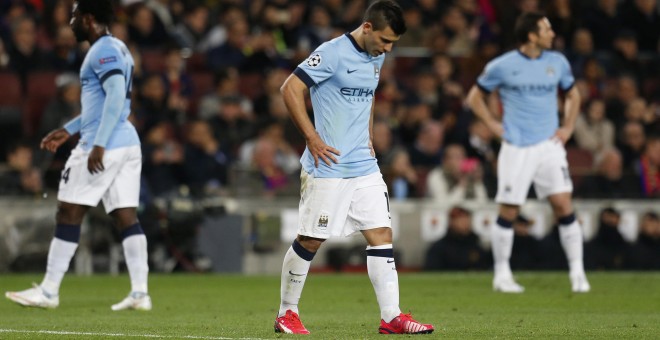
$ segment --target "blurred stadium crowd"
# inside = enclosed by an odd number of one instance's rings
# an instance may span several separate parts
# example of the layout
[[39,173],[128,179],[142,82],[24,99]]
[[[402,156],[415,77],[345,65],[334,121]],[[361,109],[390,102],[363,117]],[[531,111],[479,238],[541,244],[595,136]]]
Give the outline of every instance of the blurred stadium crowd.
[[[568,56],[583,100],[581,114],[567,150],[577,198],[631,199],[660,197],[660,14],[657,0],[401,0],[408,29],[381,70],[374,121],[375,151],[393,199],[427,198],[448,204],[493,198],[496,187],[496,157],[499,143],[485,126],[476,120],[464,104],[465,94],[488,61],[515,46],[513,27],[516,17],[524,11],[541,11],[547,15],[556,33],[555,48]],[[143,200],[182,194],[200,197],[223,195],[296,196],[298,188],[299,158],[306,144],[290,120],[279,89],[287,75],[321,43],[358,27],[367,0],[253,0],[119,0],[111,33],[127,43],[136,62],[132,95],[133,119],[143,141]],[[0,161],[0,195],[36,195],[56,189],[65,160],[76,141],[72,140],[54,155],[37,150],[39,138],[80,112],[78,71],[89,45],[77,43],[68,25],[72,0],[0,0]],[[489,99],[492,111],[502,114],[496,94]]]
[[[583,109],[567,151],[578,198],[639,198],[660,196],[660,105],[659,56],[660,19],[656,0],[594,0],[590,1],[540,0],[402,0],[409,29],[383,68],[376,102],[375,149],[394,198],[426,197],[453,202],[492,197],[495,190],[495,160],[498,141],[463,105],[465,94],[487,61],[514,46],[513,24],[518,14],[525,11],[545,11],[557,34],[555,46],[569,58],[583,97]],[[291,70],[319,44],[358,26],[367,1],[324,0],[315,2],[274,0],[240,1],[123,0],[117,4],[116,20],[110,32],[127,43],[136,61],[133,95],[134,120],[144,144],[144,193],[159,196],[186,186],[194,194],[222,193],[240,169],[257,169],[265,195],[286,194],[299,169],[297,160],[305,144],[290,121],[278,89]],[[34,149],[40,137],[79,112],[79,83],[76,75],[88,46],[77,44],[68,24],[72,0],[1,0],[0,5],[0,71],[0,103],[3,153],[6,161],[2,192],[8,194],[56,189],[60,170],[74,141],[52,158]],[[493,110],[500,112],[496,96],[492,99]]]

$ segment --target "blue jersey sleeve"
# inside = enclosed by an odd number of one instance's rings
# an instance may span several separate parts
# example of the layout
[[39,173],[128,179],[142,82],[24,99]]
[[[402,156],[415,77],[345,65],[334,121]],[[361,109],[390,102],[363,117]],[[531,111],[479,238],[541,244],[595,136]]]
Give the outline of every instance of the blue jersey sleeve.
[[477,82],[477,86],[485,92],[489,93],[496,89],[502,82],[501,69],[495,59],[495,61],[488,62],[482,74],[478,77]]
[[79,114],[78,116],[66,123],[63,127],[67,132],[71,135],[75,134],[79,132],[81,128],[81,117]]
[[339,60],[336,49],[335,51],[330,44],[323,44],[305,60],[299,64],[297,68],[294,72],[309,87],[318,84],[331,77],[336,71]]
[[125,75],[122,69],[123,61],[123,55],[121,51],[115,48],[109,46],[105,46],[97,51],[91,56],[90,63],[94,72],[100,80],[101,85],[111,76],[116,74]]
[[566,91],[570,89],[574,84],[575,80],[569,63],[563,54],[558,54],[560,66],[560,86],[562,90]]
[[115,75],[108,78],[106,82],[103,84],[103,88],[106,94],[106,98],[104,104],[98,131],[93,144],[96,146],[106,147],[112,133],[120,118],[126,97],[124,88],[125,80],[122,75]]

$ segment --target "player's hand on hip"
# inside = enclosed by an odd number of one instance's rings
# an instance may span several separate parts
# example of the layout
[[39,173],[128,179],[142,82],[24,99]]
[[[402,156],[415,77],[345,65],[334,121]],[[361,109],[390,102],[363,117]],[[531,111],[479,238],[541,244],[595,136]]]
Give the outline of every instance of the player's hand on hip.
[[71,135],[63,128],[58,129],[54,130],[47,134],[42,140],[40,144],[40,149],[45,149],[51,152],[55,152]]
[[340,151],[336,149],[325,144],[318,134],[307,141],[307,146],[314,159],[315,167],[318,167],[319,159],[323,160],[328,166],[331,166],[331,162],[338,163],[337,159],[334,155],[340,156]]
[[553,139],[565,145],[567,141],[571,138],[572,132],[572,130],[566,127],[560,127],[555,133],[553,137]]
[[376,156],[375,149],[374,149],[372,141],[371,142],[370,140],[368,145],[370,150],[370,154],[373,158],[374,157]]
[[501,122],[494,120],[492,120],[486,123],[488,127],[495,135],[497,137],[501,139],[504,135],[504,130],[503,126]]
[[105,148],[98,146],[94,146],[88,157],[88,171],[92,174],[101,173],[104,169],[103,160],[104,152]]

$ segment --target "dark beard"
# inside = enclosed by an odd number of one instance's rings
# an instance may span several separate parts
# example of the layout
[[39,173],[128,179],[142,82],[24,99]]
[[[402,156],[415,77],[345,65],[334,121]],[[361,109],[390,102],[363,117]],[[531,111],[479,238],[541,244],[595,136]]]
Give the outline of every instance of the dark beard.
[[77,41],[78,42],[82,42],[87,41],[87,35],[82,29],[78,28],[73,28],[75,29],[72,29],[74,34]]

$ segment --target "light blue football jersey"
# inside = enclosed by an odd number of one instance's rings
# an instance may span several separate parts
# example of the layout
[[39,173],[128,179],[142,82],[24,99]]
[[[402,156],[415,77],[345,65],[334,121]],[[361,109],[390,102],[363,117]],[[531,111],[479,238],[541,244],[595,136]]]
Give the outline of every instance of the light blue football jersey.
[[80,71],[81,93],[81,118],[80,143],[84,150],[92,149],[100,123],[106,96],[102,86],[103,82],[111,76],[117,74],[124,74],[126,86],[126,100],[118,121],[114,128],[105,148],[111,149],[136,145],[140,144],[138,135],[133,125],[127,120],[130,113],[130,96],[132,85],[134,62],[130,52],[122,41],[110,35],[106,35],[98,39],[90,48],[84,60]]
[[313,156],[307,148],[301,158],[301,163],[305,171],[319,178],[348,178],[368,175],[379,170],[375,157],[371,156],[369,145],[369,124],[372,106],[385,54],[373,57],[361,48],[350,34],[346,34],[322,44],[304,61],[300,63],[294,72],[309,88],[314,114],[315,129],[326,144],[339,150],[342,154],[336,157],[339,163],[333,163],[329,166],[319,159],[318,168],[315,168]]
[[503,107],[503,113],[504,140],[516,146],[526,146],[536,144],[552,137],[559,126],[557,89],[559,85],[564,92],[568,90],[574,85],[574,79],[569,63],[562,54],[554,51],[543,51],[539,57],[535,59],[529,58],[518,50],[514,50],[506,53],[496,58],[487,64],[484,71],[477,80],[477,84],[483,91],[490,92],[498,88]]

